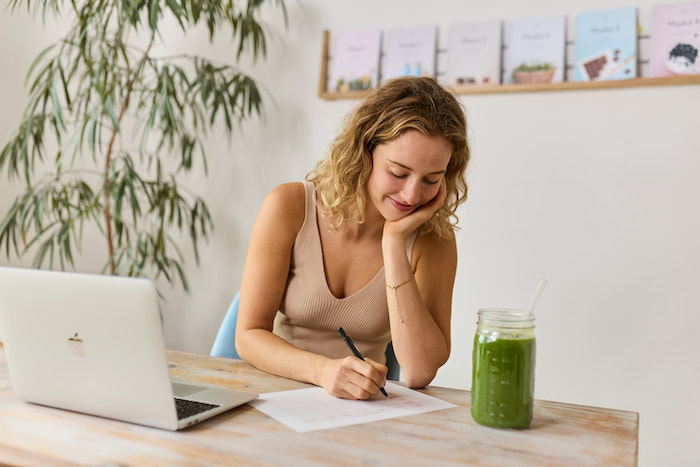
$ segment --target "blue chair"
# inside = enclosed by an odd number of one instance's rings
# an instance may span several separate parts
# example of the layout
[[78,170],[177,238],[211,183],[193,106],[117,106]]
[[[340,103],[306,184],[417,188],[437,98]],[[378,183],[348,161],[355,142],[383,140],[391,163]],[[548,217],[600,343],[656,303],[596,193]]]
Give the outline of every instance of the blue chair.
[[[235,336],[239,303],[240,292],[238,292],[230,305],[222,322],[210,352],[211,356],[240,359],[235,347]],[[388,370],[387,379],[398,381],[400,374],[400,367],[394,353],[391,341],[388,345],[385,353]]]
[[210,352],[211,356],[240,359],[235,347],[235,336],[239,303],[240,292],[238,292],[230,305],[222,322]]

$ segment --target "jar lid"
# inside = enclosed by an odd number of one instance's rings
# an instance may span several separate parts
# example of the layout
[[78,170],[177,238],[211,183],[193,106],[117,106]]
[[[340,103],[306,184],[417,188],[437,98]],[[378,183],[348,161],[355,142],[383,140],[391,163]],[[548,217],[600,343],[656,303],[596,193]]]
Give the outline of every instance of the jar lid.
[[503,308],[483,308],[478,311],[478,323],[505,328],[525,328],[534,327],[535,318],[533,314],[523,310]]

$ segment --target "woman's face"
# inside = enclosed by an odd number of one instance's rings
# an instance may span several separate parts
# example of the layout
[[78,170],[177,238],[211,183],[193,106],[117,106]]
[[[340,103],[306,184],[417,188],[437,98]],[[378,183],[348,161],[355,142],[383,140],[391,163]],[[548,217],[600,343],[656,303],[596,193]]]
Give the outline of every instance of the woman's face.
[[416,130],[408,130],[392,141],[377,145],[373,152],[373,165],[368,184],[368,193],[371,203],[386,220],[399,220],[428,202],[436,196],[450,160],[452,149],[451,143],[442,136],[427,136]]

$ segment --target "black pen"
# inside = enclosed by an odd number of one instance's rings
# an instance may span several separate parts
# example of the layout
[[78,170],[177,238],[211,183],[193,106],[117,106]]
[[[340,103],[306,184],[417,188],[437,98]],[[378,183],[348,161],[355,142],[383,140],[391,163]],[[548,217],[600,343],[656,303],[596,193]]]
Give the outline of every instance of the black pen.
[[[342,327],[339,327],[337,330],[347,345],[356,357],[364,361],[365,360],[353,343],[352,339],[348,336],[346,334]],[[386,397],[389,397],[384,388],[380,388],[381,393]]]

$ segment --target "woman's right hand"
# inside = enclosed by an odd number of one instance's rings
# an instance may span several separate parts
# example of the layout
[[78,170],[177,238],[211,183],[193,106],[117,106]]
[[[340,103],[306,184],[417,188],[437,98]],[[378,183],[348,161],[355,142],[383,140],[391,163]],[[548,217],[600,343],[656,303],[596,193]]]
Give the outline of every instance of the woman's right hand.
[[367,358],[363,361],[355,357],[349,356],[342,359],[332,359],[327,361],[320,370],[319,381],[321,386],[331,395],[339,398],[355,400],[365,400],[379,393],[381,388],[385,386],[388,368],[384,365]]

